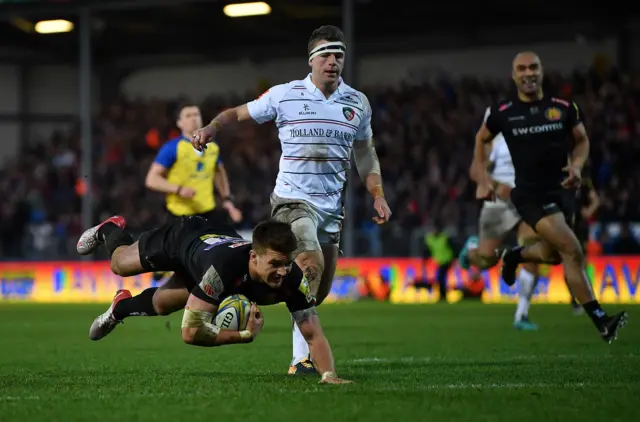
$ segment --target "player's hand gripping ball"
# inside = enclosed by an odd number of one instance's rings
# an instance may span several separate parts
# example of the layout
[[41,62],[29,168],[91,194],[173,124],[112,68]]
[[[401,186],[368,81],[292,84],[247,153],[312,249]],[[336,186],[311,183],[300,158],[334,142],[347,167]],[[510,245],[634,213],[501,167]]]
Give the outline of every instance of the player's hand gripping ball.
[[223,300],[219,307],[218,312],[214,320],[214,325],[224,330],[238,331],[242,331],[246,329],[250,314],[251,303],[247,297],[243,295],[238,294],[227,297]]

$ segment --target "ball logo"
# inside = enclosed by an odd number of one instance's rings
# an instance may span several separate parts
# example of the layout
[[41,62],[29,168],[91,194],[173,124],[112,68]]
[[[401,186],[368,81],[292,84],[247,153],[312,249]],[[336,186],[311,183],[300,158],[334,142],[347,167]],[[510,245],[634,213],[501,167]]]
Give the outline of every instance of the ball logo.
[[552,108],[548,108],[545,112],[545,117],[550,121],[556,121],[561,119],[562,118],[562,114],[561,110],[555,107],[550,107]]
[[231,325],[232,321],[233,323],[234,317],[233,312],[227,312],[226,314],[225,312],[224,318],[221,324],[221,328],[228,329]]

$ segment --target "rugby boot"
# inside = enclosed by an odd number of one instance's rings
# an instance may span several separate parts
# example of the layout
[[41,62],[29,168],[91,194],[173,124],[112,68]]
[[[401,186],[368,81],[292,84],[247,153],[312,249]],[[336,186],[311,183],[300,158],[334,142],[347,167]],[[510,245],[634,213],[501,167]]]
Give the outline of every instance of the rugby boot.
[[104,225],[108,223],[112,223],[123,229],[126,227],[126,221],[123,217],[115,215],[109,218],[98,225],[86,230],[80,237],[77,244],[77,253],[81,255],[87,255],[93,252],[97,247],[103,243],[103,240],[98,238],[98,230]]
[[605,342],[610,343],[617,339],[617,334],[619,329],[625,326],[628,320],[628,314],[624,311],[623,311],[613,316],[607,316],[605,320],[600,328],[600,332],[601,336]]
[[531,322],[528,318],[529,317],[523,317],[518,321],[514,323],[514,328],[520,331],[537,331],[539,327],[538,326],[537,324]]
[[474,249],[478,247],[479,240],[477,236],[472,236],[468,238],[458,256],[458,261],[461,267],[466,270],[470,269],[471,264],[469,260],[468,253],[470,249]]
[[307,358],[303,359],[294,365],[291,365],[288,372],[289,375],[307,375],[318,374],[318,373],[314,366],[310,356],[310,354]]
[[519,259],[520,252],[523,248],[520,246],[510,249],[505,249],[502,254],[501,258],[502,262],[501,275],[504,282],[509,286],[513,286],[516,281],[516,275],[517,269],[520,263]]
[[123,289],[117,291],[111,304],[107,311],[95,318],[90,328],[89,335],[90,339],[96,341],[102,339],[113,331],[117,325],[124,322],[116,319],[113,314],[113,311],[118,302],[124,299],[131,298],[133,294],[128,290]]

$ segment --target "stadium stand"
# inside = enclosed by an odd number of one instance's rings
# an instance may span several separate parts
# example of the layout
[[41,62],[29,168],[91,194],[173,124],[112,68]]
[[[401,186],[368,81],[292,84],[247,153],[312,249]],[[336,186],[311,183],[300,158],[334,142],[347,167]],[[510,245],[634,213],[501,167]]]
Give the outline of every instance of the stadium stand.
[[[47,259],[73,258],[74,244],[81,230],[80,197],[85,189],[92,188],[99,212],[96,221],[108,214],[120,213],[128,219],[132,228],[142,231],[164,220],[162,197],[144,189],[144,176],[157,148],[175,133],[172,114],[178,101],[122,99],[103,105],[95,121],[94,158],[95,173],[93,187],[84,186],[79,171],[80,148],[78,131],[54,132],[46,143],[32,146],[5,164],[0,171],[0,245],[2,258]],[[474,134],[486,105],[508,93],[510,82],[443,78],[421,86],[375,86],[362,88],[369,95],[374,111],[374,131],[384,175],[387,195],[395,212],[393,223],[383,230],[368,223],[370,206],[363,201],[362,185],[356,188],[357,251],[359,255],[408,256],[412,251],[405,240],[440,215],[459,240],[476,229],[478,205],[473,199],[473,187],[467,176]],[[602,198],[602,207],[597,217],[600,223],[640,222],[640,172],[637,167],[640,102],[640,74],[622,74],[615,69],[600,71],[591,69],[563,77],[558,74],[548,74],[549,83],[564,94],[572,96],[583,108],[592,142],[593,178]],[[227,135],[220,139],[222,152],[238,204],[246,218],[239,228],[249,229],[268,213],[268,198],[277,169],[280,149],[273,125],[247,125],[231,137]],[[252,99],[253,93],[243,98],[208,97],[201,105],[205,118],[238,101]],[[614,250],[608,234],[601,230],[597,235],[606,252]]]

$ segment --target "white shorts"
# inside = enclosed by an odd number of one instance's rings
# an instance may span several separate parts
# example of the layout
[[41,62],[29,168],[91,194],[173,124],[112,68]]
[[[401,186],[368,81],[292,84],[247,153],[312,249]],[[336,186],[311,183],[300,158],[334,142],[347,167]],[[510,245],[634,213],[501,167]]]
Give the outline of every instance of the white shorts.
[[282,198],[273,193],[271,194],[271,216],[273,219],[291,224],[292,229],[298,240],[298,248],[296,251],[296,255],[302,252],[320,250],[322,245],[339,245],[342,226],[343,214],[334,214],[318,208],[306,201],[301,199],[294,199]]
[[503,239],[521,220],[521,219],[515,208],[510,202],[499,201],[494,203],[489,204],[485,202],[481,211],[479,222],[479,229],[480,239]]

